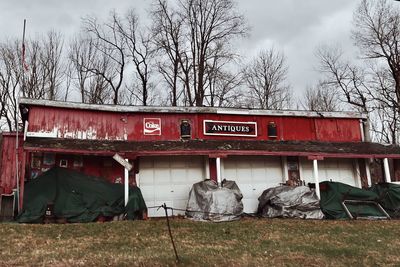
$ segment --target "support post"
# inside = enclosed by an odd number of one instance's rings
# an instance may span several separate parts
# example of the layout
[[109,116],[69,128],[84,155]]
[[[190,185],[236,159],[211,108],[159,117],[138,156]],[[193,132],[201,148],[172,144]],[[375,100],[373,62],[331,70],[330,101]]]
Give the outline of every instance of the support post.
[[318,163],[316,159],[314,159],[313,162],[313,170],[315,185],[316,193],[318,198],[320,199],[320,189],[319,185],[318,168]]
[[353,160],[354,172],[355,176],[357,183],[356,183],[359,188],[362,188],[362,180],[360,167],[359,163],[357,159],[355,159]]
[[113,159],[117,161],[119,163],[124,167],[124,194],[125,206],[127,205],[129,197],[129,170],[130,172],[133,168],[133,167],[129,162],[129,160],[125,158],[125,159],[117,153],[113,156]]
[[371,187],[372,186],[372,182],[370,168],[370,161],[369,159],[365,159],[366,173],[367,179],[367,183],[368,187]]
[[[125,206],[127,206],[129,198],[129,171],[125,166],[124,168],[124,192],[125,202]],[[129,164],[129,160],[127,159],[124,160]]]
[[390,172],[389,167],[388,158],[384,158],[383,161],[384,167],[385,181],[388,183],[392,182],[391,181]]
[[362,119],[360,119],[360,125],[361,141],[364,142],[365,142],[365,138],[364,127],[364,123]]
[[216,164],[217,178],[217,182],[219,187],[223,186],[222,185],[221,170],[221,159],[222,158],[218,157],[216,159]]
[[289,179],[288,173],[287,158],[286,156],[282,156],[281,159],[282,169],[284,181],[281,182],[286,183],[287,183]]
[[204,160],[204,164],[205,162],[204,166],[205,170],[204,168],[205,174],[205,179],[211,179],[210,170],[210,159],[209,157],[205,157]]

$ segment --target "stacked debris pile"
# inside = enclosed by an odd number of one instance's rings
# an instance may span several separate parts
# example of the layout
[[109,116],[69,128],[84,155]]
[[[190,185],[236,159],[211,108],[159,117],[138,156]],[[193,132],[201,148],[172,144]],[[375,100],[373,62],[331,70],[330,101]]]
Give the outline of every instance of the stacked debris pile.
[[259,198],[258,215],[267,218],[292,218],[315,219],[323,219],[323,214],[320,209],[319,205],[319,201],[315,191],[305,186],[299,186],[295,187],[289,186],[280,186],[266,189]]
[[60,218],[68,222],[91,222],[100,217],[106,217],[111,218],[125,213],[127,219],[136,219],[141,217],[147,208],[139,188],[134,186],[129,189],[129,198],[127,206],[124,205],[124,185],[111,183],[101,178],[89,176],[82,173],[71,170],[56,167],[51,169],[34,179],[28,182],[25,187],[23,208],[17,219],[20,223],[40,223],[44,221],[45,215],[50,215],[56,218]]
[[215,222],[230,221],[239,219],[243,212],[242,194],[238,186],[234,181],[224,180],[219,188],[217,183],[211,180],[207,180],[194,184],[189,194],[189,198],[186,211],[186,217],[198,221],[211,221]]

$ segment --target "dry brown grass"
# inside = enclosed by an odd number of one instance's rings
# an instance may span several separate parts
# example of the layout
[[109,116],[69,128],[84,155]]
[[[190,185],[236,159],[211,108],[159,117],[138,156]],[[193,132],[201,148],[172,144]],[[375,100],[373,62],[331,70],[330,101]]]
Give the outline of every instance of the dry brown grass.
[[400,221],[322,221],[247,219],[228,223],[206,223],[194,222],[182,219],[172,219],[171,224],[181,262],[176,263],[166,226],[165,220],[131,221],[102,223],[51,225],[0,224],[0,266],[6,266],[300,266],[359,266],[400,265]]

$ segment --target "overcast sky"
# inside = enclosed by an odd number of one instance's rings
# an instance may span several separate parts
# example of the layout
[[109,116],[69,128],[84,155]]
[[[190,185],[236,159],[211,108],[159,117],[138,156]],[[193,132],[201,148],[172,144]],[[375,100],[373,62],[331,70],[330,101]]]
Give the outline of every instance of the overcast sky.
[[[245,16],[251,27],[251,32],[248,38],[236,43],[235,46],[241,54],[249,57],[255,54],[259,49],[267,48],[272,45],[283,51],[286,56],[289,67],[289,80],[297,96],[309,85],[313,84],[318,80],[319,74],[315,71],[316,63],[314,53],[316,46],[323,44],[338,44],[348,51],[354,50],[350,36],[352,16],[353,12],[360,0],[243,0],[238,2],[238,8]],[[27,35],[33,37],[39,33],[45,33],[52,29],[63,33],[67,40],[74,33],[80,30],[81,18],[87,15],[93,15],[104,18],[112,8],[121,14],[129,8],[134,7],[141,18],[145,19],[152,0],[70,0],[66,1],[56,0],[0,0],[0,42],[10,38],[22,36],[23,19],[27,18]]]

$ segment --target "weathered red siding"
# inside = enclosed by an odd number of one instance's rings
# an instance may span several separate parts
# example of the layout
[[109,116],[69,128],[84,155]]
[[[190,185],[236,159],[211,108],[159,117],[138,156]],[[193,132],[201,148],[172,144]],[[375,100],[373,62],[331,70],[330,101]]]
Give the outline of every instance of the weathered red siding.
[[[192,128],[192,138],[207,139],[228,139],[251,140],[290,140],[309,141],[313,140],[322,141],[361,141],[360,121],[356,118],[331,118],[266,116],[256,115],[251,116],[243,115],[211,114],[199,114],[189,113],[185,114],[171,113],[128,113],[72,109],[49,107],[31,106],[29,117],[29,132],[52,132],[60,138],[95,139],[148,141],[159,140],[180,140],[180,124],[182,120],[188,120]],[[258,133],[257,137],[217,136],[203,135],[203,123],[205,119],[209,120],[226,121],[257,122]],[[162,135],[143,135],[143,118],[161,118]],[[275,122],[278,134],[277,138],[268,138],[267,133],[267,126],[269,122]]]
[[317,140],[326,141],[361,141],[361,133],[359,121],[352,119],[315,119],[315,128],[316,136]]
[[282,118],[282,122],[278,127],[278,131],[281,135],[283,140],[317,140],[315,132],[314,119],[310,119],[291,117]]
[[[105,178],[111,182],[115,182],[118,177],[124,177],[124,171],[123,167],[110,157],[88,156],[75,155],[67,154],[58,154],[46,153],[54,155],[54,163],[49,165],[44,163],[44,153],[33,153],[33,157],[38,159],[40,163],[36,165],[29,161],[27,167],[29,171],[27,174],[29,178],[33,178],[41,174],[45,171],[53,167],[60,167],[60,161],[63,160],[67,162],[66,168],[78,171],[92,176],[101,177]],[[78,159],[78,156],[81,160],[81,164],[77,166],[74,162]]]
[[[16,156],[16,134],[10,133],[3,133],[1,140],[1,163],[0,170],[1,168],[0,179],[0,186],[4,193],[8,194],[12,193],[12,189],[16,188]],[[22,168],[21,163],[23,160],[23,150],[22,146],[23,144],[23,140],[22,135],[20,135],[19,142],[19,160],[20,166],[19,172],[22,178]]]

